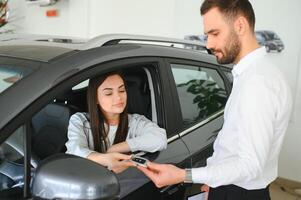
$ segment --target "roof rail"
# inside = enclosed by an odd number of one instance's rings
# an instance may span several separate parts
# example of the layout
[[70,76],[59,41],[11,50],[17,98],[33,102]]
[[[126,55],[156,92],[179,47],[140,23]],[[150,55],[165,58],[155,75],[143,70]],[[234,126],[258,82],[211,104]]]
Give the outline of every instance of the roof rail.
[[103,46],[114,45],[122,42],[123,41],[128,41],[132,43],[145,43],[149,44],[150,43],[160,45],[170,46],[174,46],[176,44],[185,45],[191,48],[195,48],[207,51],[209,53],[210,53],[207,49],[205,44],[200,42],[171,38],[162,37],[150,36],[139,35],[123,34],[107,34],[99,36],[98,36],[89,40],[78,49],[83,50],[85,50],[97,47]]
[[82,38],[66,36],[46,35],[39,34],[39,35],[35,34],[17,33],[10,33],[8,34],[0,34],[0,45],[32,45],[51,46],[62,47],[72,49],[77,49],[81,47],[88,40]]

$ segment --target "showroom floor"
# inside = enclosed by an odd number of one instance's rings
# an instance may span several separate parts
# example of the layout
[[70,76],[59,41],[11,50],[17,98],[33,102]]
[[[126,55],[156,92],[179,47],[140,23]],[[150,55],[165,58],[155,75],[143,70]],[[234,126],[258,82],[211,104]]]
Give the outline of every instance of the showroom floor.
[[270,185],[270,190],[271,200],[301,200],[301,190],[299,189],[292,189],[295,188],[299,188],[300,185],[296,186],[296,184],[289,184],[284,180],[280,180],[278,179]]

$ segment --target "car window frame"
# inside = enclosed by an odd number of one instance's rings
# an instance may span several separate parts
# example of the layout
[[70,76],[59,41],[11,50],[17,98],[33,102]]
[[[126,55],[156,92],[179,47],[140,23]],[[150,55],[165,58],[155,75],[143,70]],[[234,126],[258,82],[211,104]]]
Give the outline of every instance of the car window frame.
[[[222,76],[224,81],[227,82],[226,86],[228,98],[232,90],[233,82],[233,78],[232,71],[233,65],[224,66],[220,65],[219,67],[218,65],[218,69],[220,72],[221,76]],[[232,78],[230,79],[226,73],[227,73],[231,74]]]

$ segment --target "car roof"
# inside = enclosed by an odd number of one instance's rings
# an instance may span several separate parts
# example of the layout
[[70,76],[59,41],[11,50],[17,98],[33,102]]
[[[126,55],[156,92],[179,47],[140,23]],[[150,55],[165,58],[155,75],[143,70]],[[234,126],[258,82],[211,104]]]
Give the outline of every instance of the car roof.
[[59,56],[75,50],[84,44],[88,40],[78,38],[44,35],[22,34],[4,34],[0,36],[0,55],[2,56],[18,58],[47,62],[52,59]]
[[254,32],[257,33],[263,33],[276,34],[274,31],[270,30],[258,30]]
[[20,58],[39,61],[46,62],[56,57],[74,50],[71,49],[59,47],[49,46],[26,45],[3,45],[3,43],[0,47],[0,56],[5,56],[9,57]]
[[75,51],[82,51],[102,46],[106,46],[113,45],[121,43],[134,43],[136,42],[144,44],[151,44],[167,46],[171,47],[172,46],[182,44],[180,45],[188,44],[201,47],[201,49],[206,50],[205,45],[199,42],[182,40],[172,38],[168,38],[148,36],[137,35],[121,34],[109,34],[96,37],[89,40],[80,38],[69,37],[59,36],[43,35],[21,34],[5,34],[0,36],[0,55],[10,57],[20,58],[39,61],[47,62],[55,58],[67,53]]

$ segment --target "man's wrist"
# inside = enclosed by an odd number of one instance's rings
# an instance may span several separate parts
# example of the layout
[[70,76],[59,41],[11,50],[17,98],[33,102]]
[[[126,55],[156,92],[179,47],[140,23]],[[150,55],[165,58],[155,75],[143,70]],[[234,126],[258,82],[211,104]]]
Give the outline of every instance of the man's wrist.
[[186,168],[185,171],[185,176],[184,183],[192,183],[193,182],[192,179],[192,172],[191,168]]

